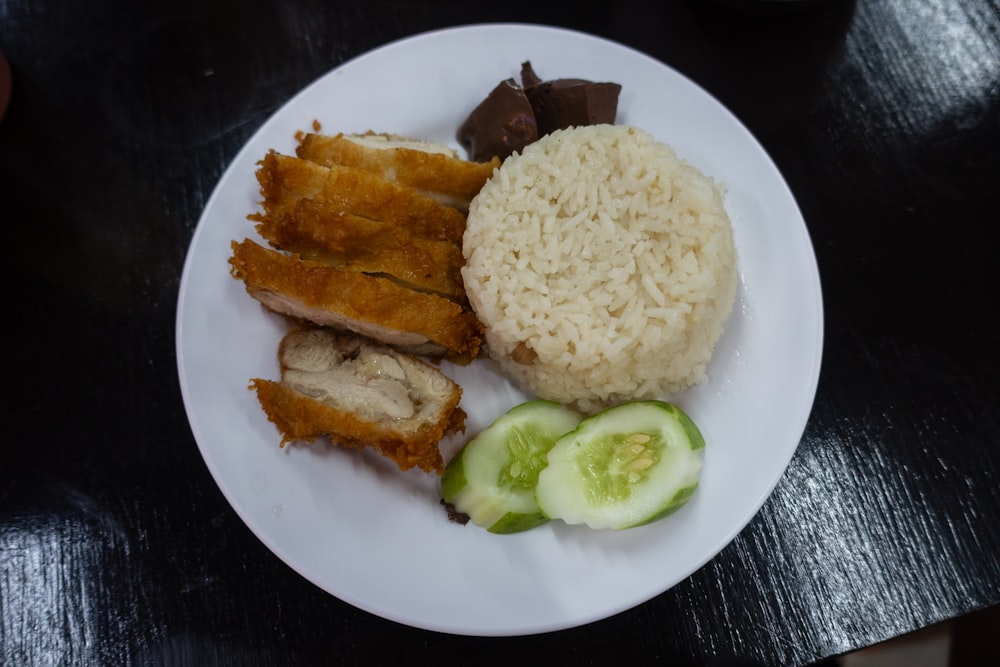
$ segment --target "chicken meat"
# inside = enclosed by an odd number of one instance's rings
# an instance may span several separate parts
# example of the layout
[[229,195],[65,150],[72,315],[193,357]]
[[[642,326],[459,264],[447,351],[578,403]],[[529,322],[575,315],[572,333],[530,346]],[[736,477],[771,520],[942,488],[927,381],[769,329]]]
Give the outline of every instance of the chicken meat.
[[455,302],[436,295],[412,290],[390,279],[350,270],[265,247],[250,239],[231,243],[230,271],[233,277],[243,282],[247,293],[270,310],[298,320],[354,332],[409,353],[433,357],[444,357],[461,364],[467,364],[478,355],[483,338],[483,328],[475,314]]
[[278,352],[281,371],[280,381],[255,378],[251,384],[265,413],[282,434],[282,445],[293,441],[314,442],[317,438],[329,437],[333,443],[358,448],[369,447],[395,462],[403,471],[415,467],[427,472],[441,473],[445,467],[438,445],[447,434],[464,432],[466,415],[459,405],[462,394],[461,388],[437,368],[417,358],[354,336],[320,328],[305,328],[291,331],[281,341]]

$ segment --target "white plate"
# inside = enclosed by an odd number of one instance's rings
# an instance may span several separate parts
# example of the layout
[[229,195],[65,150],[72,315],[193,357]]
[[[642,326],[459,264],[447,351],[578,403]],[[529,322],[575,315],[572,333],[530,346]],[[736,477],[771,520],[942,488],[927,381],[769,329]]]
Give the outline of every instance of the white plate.
[[[617,43],[566,30],[524,25],[481,25],[430,32],[386,45],[342,65],[303,90],[268,120],[233,160],[207,204],[192,241],[181,281],[176,330],[179,379],[189,420],[207,466],[230,503],[256,535],[293,569],[336,597],[379,616],[416,627],[467,635],[515,635],[557,630],[604,618],[645,602],[686,578],[726,546],[756,513],[784,471],[803,433],[818,381],[823,335],[820,283],[811,244],[798,207],[774,164],[740,122],[703,90],[666,65]],[[255,164],[269,149],[293,152],[295,131],[310,129],[315,118],[326,132],[388,131],[451,144],[462,119],[501,79],[518,76],[521,62],[529,59],[542,78],[578,77],[622,83],[618,122],[644,128],[712,177],[724,181],[738,249],[741,281],[735,309],[710,369],[710,382],[675,400],[702,427],[707,443],[701,487],[689,505],[661,522],[623,532],[600,532],[553,523],[519,535],[497,536],[449,521],[439,503],[438,477],[415,471],[404,473],[375,455],[325,446],[278,448],[279,437],[246,384],[251,377],[277,378],[276,348],[286,324],[263,310],[227,272],[231,241],[256,236],[246,217],[258,204]],[[526,397],[478,363],[462,368],[443,366],[463,387],[470,435]],[[448,456],[462,444],[453,438],[442,445]]]

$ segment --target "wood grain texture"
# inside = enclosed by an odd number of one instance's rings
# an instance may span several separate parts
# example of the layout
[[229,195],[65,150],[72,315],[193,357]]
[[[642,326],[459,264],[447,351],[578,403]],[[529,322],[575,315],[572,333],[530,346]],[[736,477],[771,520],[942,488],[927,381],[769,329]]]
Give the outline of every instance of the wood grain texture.
[[[7,316],[7,377],[14,381],[4,404],[4,444],[0,451],[0,663],[13,665],[172,664],[214,665],[479,663],[492,664],[559,659],[584,664],[636,663],[806,665],[1000,602],[1000,335],[995,324],[997,188],[1000,172],[1000,3],[995,0],[829,0],[805,11],[777,15],[735,12],[720,4],[678,0],[654,10],[638,2],[542,3],[513,10],[462,2],[271,2],[173,2],[149,6],[112,0],[84,3],[14,0],[0,7],[0,48],[9,60],[15,86],[0,128],[0,220],[6,254],[0,274],[19,304]],[[306,582],[256,540],[223,498],[206,470],[186,421],[176,376],[173,330],[179,280],[188,244],[202,209],[229,161],[265,119],[298,90],[338,64],[373,47],[422,30],[488,20],[551,23],[604,35],[651,54],[695,80],[741,118],[779,165],[803,210],[815,247],[824,289],[827,346],[814,410],[792,464],[759,514],[721,554],[681,584],[641,606],[586,627],[533,637],[486,639],[447,636],[404,627],[357,610]]]

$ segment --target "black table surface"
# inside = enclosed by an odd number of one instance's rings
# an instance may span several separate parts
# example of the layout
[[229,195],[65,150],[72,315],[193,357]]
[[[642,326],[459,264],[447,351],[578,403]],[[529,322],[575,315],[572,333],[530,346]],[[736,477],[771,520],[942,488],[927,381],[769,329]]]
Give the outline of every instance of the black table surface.
[[[811,3],[715,2],[560,2],[488,7],[468,2],[248,2],[175,0],[168,2],[13,0],[0,4],[0,47],[9,62],[13,91],[0,125],[0,225],[4,238],[3,282],[11,291],[5,326],[7,383],[0,474],[0,661],[4,664],[517,664],[557,658],[590,665],[625,661],[699,665],[734,659],[769,665],[809,664],[1000,603],[1000,340],[996,323],[997,194],[1000,178],[1000,3],[996,0],[833,0]],[[231,508],[209,474],[185,417],[176,368],[174,326],[181,271],[196,223],[222,172],[260,125],[297,91],[346,60],[393,40],[440,27],[495,21],[558,25],[610,38],[653,56],[698,83],[740,118],[776,162],[799,203],[814,245],[824,291],[825,347],[815,404],[792,463],[759,513],[723,551],[682,583],[635,608],[580,628],[523,637],[463,637],[415,629],[363,612],[310,584],[259,542]],[[776,4],[811,5],[799,10],[767,8]]]

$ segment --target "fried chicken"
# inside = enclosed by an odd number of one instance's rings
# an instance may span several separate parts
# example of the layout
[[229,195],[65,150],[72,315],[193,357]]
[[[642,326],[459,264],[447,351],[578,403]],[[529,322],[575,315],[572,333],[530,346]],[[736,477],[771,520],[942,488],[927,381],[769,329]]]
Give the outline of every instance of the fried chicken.
[[409,289],[392,280],[355,271],[267,248],[249,239],[240,242],[232,241],[231,275],[244,282],[247,293],[272,311],[294,318],[357,333],[413,354],[447,358],[461,364],[467,364],[478,355],[483,336],[482,326],[474,313],[445,298]]
[[463,265],[462,244],[468,203],[497,167],[464,162],[450,148],[441,153],[436,145],[371,134],[359,142],[339,136],[305,135],[295,157],[271,150],[260,160],[256,174],[262,198],[260,211],[247,215],[266,244],[249,239],[231,242],[230,273],[267,309],[308,327],[287,335],[280,344],[281,380],[253,379],[250,383],[268,417],[282,433],[282,443],[328,436],[336,443],[357,447],[370,447],[395,461],[402,468],[441,472],[445,468],[437,445],[446,434],[464,431],[465,414],[459,407],[461,388],[435,368],[413,354],[467,364],[479,355],[484,329],[469,305],[460,271]]
[[393,183],[374,173],[353,167],[334,164],[325,166],[309,160],[281,154],[271,149],[258,164],[256,175],[263,198],[262,205],[266,215],[280,215],[282,209],[302,199],[322,199],[346,213],[403,227],[415,235],[437,240],[446,240],[461,246],[466,216],[458,210],[422,194],[415,189]]
[[336,444],[360,448],[369,447],[395,461],[402,471],[415,467],[427,472],[443,472],[444,463],[437,444],[449,433],[464,432],[466,413],[459,407],[461,388],[436,368],[416,358],[353,336],[322,329],[299,329],[286,334],[279,346],[281,382],[258,378],[251,381],[263,409],[282,434],[282,445],[294,441],[312,442],[317,438],[327,436]]
[[500,164],[500,159],[494,158],[488,162],[474,162],[461,159],[455,151],[446,145],[412,139],[392,134],[368,132],[364,134],[343,134],[329,135],[313,133],[302,136],[296,151],[297,156],[325,166],[339,165],[363,169],[399,185],[413,188],[463,212],[467,212],[470,201],[476,195]]
[[315,259],[346,269],[390,277],[415,290],[433,293],[463,304],[468,303],[460,271],[464,261],[461,248],[454,243],[422,237],[401,226],[346,213],[336,203],[320,197],[313,199],[301,199],[267,213],[251,216],[257,223],[257,232],[275,247],[299,254],[306,259]]

